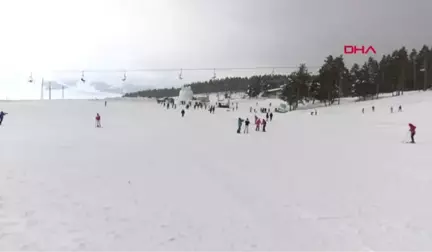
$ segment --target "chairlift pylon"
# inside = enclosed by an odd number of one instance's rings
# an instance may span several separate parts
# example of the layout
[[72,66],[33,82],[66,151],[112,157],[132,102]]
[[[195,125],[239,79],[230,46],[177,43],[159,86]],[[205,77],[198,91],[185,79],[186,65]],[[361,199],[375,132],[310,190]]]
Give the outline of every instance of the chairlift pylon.
[[214,72],[213,75],[212,80],[215,80],[217,78],[216,75],[216,70],[214,68]]

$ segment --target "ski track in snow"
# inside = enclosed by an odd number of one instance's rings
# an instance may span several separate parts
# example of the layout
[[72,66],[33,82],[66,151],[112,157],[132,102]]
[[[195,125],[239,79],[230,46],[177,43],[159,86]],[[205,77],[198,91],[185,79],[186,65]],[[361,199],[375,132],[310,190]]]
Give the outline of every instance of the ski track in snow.
[[[251,124],[249,135],[236,135],[237,118],[246,116],[254,120],[248,109],[257,101],[239,101],[240,110],[232,113],[218,108],[215,115],[191,108],[182,119],[179,110],[167,110],[154,102],[110,101],[105,109],[103,101],[63,101],[1,102],[0,109],[9,113],[0,129],[0,250],[258,250],[432,250],[432,222],[428,197],[432,189],[432,177],[430,151],[432,144],[432,120],[425,116],[432,104],[432,94],[414,92],[404,96],[318,109],[319,116],[310,116],[306,110],[275,115],[274,121],[268,123],[268,133],[256,132]],[[418,126],[417,145],[401,144],[408,128],[409,121]],[[101,114],[103,129],[94,129],[94,117],[97,111]],[[390,114],[389,107],[404,104],[404,112]],[[378,111],[372,113],[370,108],[373,103]],[[266,107],[269,101],[259,100]],[[364,106],[367,113],[360,114]]]

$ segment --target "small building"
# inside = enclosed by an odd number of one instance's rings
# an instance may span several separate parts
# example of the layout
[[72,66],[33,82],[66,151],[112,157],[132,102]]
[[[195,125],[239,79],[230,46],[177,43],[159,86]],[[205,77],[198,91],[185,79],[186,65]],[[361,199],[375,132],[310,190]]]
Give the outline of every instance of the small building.
[[282,88],[280,87],[278,88],[270,89],[265,91],[262,93],[262,97],[276,98],[280,96],[282,93]]

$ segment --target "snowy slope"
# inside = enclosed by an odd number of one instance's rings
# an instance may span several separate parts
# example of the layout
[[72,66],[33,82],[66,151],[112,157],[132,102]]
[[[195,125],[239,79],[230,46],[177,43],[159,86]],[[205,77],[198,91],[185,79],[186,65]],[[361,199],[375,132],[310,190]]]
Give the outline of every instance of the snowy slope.
[[[432,225],[430,196],[432,176],[430,151],[432,146],[432,120],[428,114],[432,104],[432,93],[411,93],[400,97],[319,109],[319,116],[309,116],[307,110],[275,115],[275,120],[269,124],[267,133],[251,131],[250,135],[235,135],[238,116],[253,118],[248,109],[256,101],[241,101],[239,111],[229,112],[218,108],[213,116],[205,111],[188,110],[184,119],[178,110],[166,110],[152,101],[111,100],[105,109],[102,101],[55,101],[0,102],[0,109],[9,112],[0,128],[0,250],[284,250],[432,250]],[[418,126],[417,145],[402,144],[410,121]],[[389,114],[389,105],[404,105],[404,113]],[[103,129],[95,129],[93,119],[97,111],[101,114]],[[375,114],[369,109],[372,104],[376,106]],[[361,107],[366,107],[366,114],[361,114]]]

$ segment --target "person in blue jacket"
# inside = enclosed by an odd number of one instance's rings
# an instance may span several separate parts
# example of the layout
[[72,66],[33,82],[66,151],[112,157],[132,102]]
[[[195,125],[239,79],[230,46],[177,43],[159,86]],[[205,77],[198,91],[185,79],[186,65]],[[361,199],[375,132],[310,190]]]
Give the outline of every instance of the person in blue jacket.
[[6,113],[2,111],[0,111],[0,126],[2,124],[4,116],[8,114],[9,113]]

